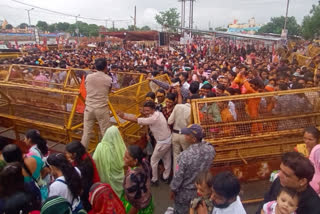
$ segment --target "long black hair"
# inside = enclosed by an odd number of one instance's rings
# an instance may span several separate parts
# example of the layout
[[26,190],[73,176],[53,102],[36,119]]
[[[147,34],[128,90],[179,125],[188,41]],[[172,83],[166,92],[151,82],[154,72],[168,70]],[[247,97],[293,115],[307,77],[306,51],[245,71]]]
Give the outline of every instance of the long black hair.
[[145,154],[144,154],[142,149],[139,146],[135,145],[129,145],[127,149],[130,156],[138,161],[138,164],[142,166],[146,174],[148,174],[148,176],[151,176],[151,171],[148,162],[143,158],[145,158]]
[[81,173],[81,178],[83,190],[84,190],[82,195],[81,198],[86,209],[90,210],[90,203],[86,203],[89,195],[89,190],[93,183],[94,169],[94,167],[91,159],[89,155],[88,153],[87,155],[86,148],[78,141],[74,141],[66,145],[66,151],[74,155],[74,166],[78,167]]
[[76,170],[72,165],[67,159],[65,155],[61,153],[55,153],[48,156],[47,163],[49,166],[53,166],[59,169],[62,173],[65,178],[66,185],[67,185],[74,198],[80,196],[82,189],[81,180],[80,176]]
[[46,156],[48,154],[48,150],[47,143],[45,139],[41,137],[40,132],[38,130],[30,129],[32,130],[28,130],[25,135],[28,140],[29,138],[32,144],[36,144],[41,153],[42,156]]
[[40,190],[33,184],[29,183],[24,183],[24,177],[22,173],[22,167],[21,163],[17,162],[13,162],[6,165],[0,174],[0,197],[5,200],[5,205],[4,210],[0,210],[1,213],[19,214],[21,213],[26,214],[33,210],[39,210],[41,206],[41,197],[36,193]]
[[10,144],[6,146],[5,146],[2,151],[2,156],[3,154],[4,159],[7,163],[18,162],[20,163],[23,168],[28,173],[30,177],[32,177],[32,173],[28,167],[26,165],[24,161],[22,152],[20,148],[15,144]]
[[21,164],[18,162],[13,162],[8,164],[3,168],[3,169],[0,174],[0,196],[1,198],[8,197],[18,192],[24,192],[24,177],[23,177]]

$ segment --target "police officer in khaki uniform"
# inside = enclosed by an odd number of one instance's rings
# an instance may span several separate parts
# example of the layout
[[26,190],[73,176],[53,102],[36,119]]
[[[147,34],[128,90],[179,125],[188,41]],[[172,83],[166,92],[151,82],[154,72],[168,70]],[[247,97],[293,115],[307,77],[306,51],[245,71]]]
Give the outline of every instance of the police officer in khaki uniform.
[[87,149],[89,144],[90,138],[90,134],[95,123],[97,120],[99,125],[102,136],[110,125],[110,111],[108,105],[108,96],[111,89],[112,82],[112,78],[106,74],[107,70],[107,62],[105,58],[98,58],[95,61],[96,72],[95,70],[94,73],[90,74],[86,77],[85,84],[87,94],[86,99],[85,105],[86,104],[84,115],[84,125],[83,134],[81,142]]

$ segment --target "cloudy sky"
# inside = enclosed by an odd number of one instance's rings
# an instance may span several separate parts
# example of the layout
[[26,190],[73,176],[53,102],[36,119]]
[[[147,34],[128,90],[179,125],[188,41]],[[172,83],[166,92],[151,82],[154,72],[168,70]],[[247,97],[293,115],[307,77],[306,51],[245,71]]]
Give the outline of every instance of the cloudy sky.
[[[76,16],[80,13],[80,16],[101,19],[126,20],[128,21],[119,21],[115,22],[116,27],[125,27],[133,23],[131,17],[133,16],[134,6],[137,6],[137,26],[149,25],[154,29],[160,29],[153,17],[159,12],[174,7],[180,12],[181,4],[176,0],[17,0],[28,4],[57,11]],[[256,18],[257,23],[265,23],[269,21],[271,17],[285,15],[286,4],[286,0],[197,0],[194,4],[194,25],[199,29],[208,29],[209,23],[212,27],[225,26],[233,21],[233,19],[237,19],[241,22],[245,22],[252,17]],[[0,19],[5,19],[14,26],[24,22],[28,22],[26,9],[30,9],[31,7],[9,0],[0,0]],[[290,0],[289,16],[295,16],[300,24],[304,16],[308,14],[313,4],[317,4],[318,0]],[[49,23],[64,21],[72,23],[75,22],[75,18],[56,14],[48,12],[35,8],[30,14],[32,24],[36,24],[37,20],[43,20]],[[100,25],[105,25],[105,21],[98,21],[79,19],[88,23],[94,23]],[[109,27],[112,25],[108,22]]]

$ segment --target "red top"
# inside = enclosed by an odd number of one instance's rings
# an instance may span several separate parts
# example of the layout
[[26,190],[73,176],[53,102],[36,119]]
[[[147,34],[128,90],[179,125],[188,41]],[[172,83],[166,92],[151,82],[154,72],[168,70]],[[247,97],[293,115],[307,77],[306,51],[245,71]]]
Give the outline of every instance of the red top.
[[96,167],[96,165],[94,161],[91,156],[92,155],[90,155],[88,153],[84,154],[81,158],[83,160],[87,158],[88,157],[90,159],[93,166],[93,179],[92,183],[94,184],[95,183],[100,182],[100,179],[98,171]]

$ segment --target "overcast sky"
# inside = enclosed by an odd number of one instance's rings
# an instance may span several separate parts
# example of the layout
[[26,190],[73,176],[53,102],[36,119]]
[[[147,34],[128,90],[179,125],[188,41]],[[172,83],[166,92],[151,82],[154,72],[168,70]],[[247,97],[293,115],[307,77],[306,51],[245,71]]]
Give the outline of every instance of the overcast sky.
[[[154,29],[160,29],[153,17],[160,11],[166,10],[173,7],[181,11],[181,4],[176,0],[19,0],[19,1],[33,5],[69,14],[76,15],[80,14],[81,16],[102,19],[127,20],[129,21],[115,22],[116,27],[126,27],[134,22],[129,18],[133,16],[134,6],[137,6],[137,26],[149,25]],[[285,15],[286,5],[286,0],[197,0],[194,4],[194,26],[200,29],[208,29],[209,21],[212,27],[225,26],[233,21],[233,19],[237,19],[241,22],[247,22],[249,18],[255,17],[257,23],[265,23],[269,21],[271,17]],[[11,24],[15,26],[23,22],[28,22],[26,9],[30,9],[30,7],[8,0],[0,0],[0,19],[5,19]],[[313,4],[317,4],[318,0],[290,0],[289,16],[295,16],[300,24],[304,16],[308,14]],[[38,9],[34,9],[30,14],[32,24],[36,24],[38,20],[43,20],[49,23],[64,21],[72,23],[75,22],[75,18],[55,14]],[[94,23],[100,25],[105,25],[104,21],[80,20],[89,23]],[[112,24],[108,22],[109,28]]]

